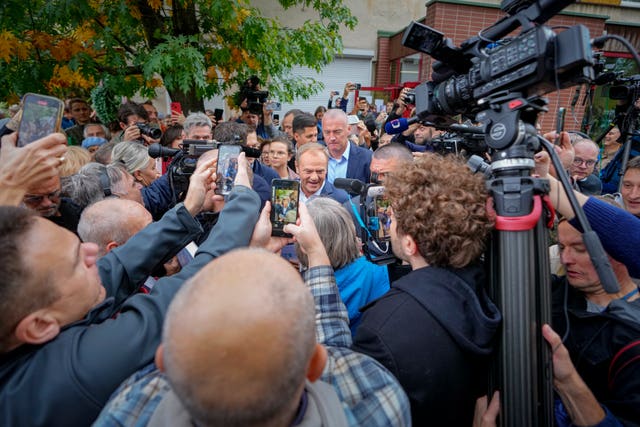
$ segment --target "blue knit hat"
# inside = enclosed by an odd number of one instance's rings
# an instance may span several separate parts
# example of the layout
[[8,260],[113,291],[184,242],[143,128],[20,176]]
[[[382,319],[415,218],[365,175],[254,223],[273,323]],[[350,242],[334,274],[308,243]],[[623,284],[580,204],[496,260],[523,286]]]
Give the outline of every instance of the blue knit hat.
[[100,146],[105,143],[108,142],[105,138],[99,137],[86,137],[82,142],[82,147],[86,149],[93,146]]

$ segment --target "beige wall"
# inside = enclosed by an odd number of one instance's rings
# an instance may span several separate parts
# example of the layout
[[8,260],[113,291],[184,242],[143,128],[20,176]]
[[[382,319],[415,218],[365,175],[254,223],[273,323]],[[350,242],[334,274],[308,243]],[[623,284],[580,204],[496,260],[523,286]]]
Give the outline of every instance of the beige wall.
[[[428,0],[344,0],[344,4],[348,6],[353,14],[358,18],[358,23],[354,31],[342,30],[344,48],[366,49],[375,51],[377,46],[376,41],[378,31],[384,31],[397,32],[403,30],[410,21],[424,17]],[[276,0],[251,0],[251,4],[261,10],[265,16],[276,17],[285,25],[294,27],[302,25],[306,19],[317,19],[317,13],[310,8],[302,11],[296,7],[285,12]],[[586,4],[572,4],[565,11],[597,15],[610,16],[610,21],[640,23],[640,8],[615,7]],[[466,3],[494,4],[499,7],[501,0],[465,0]]]
[[[411,20],[422,18],[425,13],[425,0],[345,0],[344,4],[350,8],[352,14],[358,18],[358,23],[354,31],[343,30],[341,34],[343,38],[344,48],[366,49],[375,51],[377,44],[377,31],[384,31],[396,32],[402,30]],[[306,19],[317,19],[317,13],[311,9],[301,12],[299,8],[293,8],[285,12],[276,0],[251,0],[251,4],[261,10],[265,16],[279,18],[281,23],[294,27],[302,25]]]

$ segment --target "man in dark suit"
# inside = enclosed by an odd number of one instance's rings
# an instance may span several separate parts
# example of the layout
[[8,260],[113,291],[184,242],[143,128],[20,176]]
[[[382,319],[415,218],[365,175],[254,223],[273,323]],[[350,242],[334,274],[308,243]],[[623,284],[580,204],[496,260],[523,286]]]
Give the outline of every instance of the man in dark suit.
[[307,143],[299,148],[296,155],[296,167],[300,176],[300,202],[304,203],[313,196],[323,196],[332,198],[338,202],[343,203],[349,200],[349,196],[344,190],[336,189],[326,178],[330,156],[327,148],[318,143]]
[[330,154],[327,177],[327,182],[333,183],[336,178],[349,178],[361,180],[365,182],[369,182],[370,176],[370,166],[372,154],[370,150],[360,147],[348,141],[349,129],[347,115],[342,110],[336,109],[331,109],[324,114],[322,124],[324,140]]

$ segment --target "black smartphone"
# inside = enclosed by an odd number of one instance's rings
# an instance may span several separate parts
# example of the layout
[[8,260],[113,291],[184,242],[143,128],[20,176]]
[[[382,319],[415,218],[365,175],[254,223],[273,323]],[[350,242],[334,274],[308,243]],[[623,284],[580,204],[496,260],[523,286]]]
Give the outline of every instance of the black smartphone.
[[359,90],[361,89],[361,85],[360,83],[356,83],[355,86],[355,90]]
[[22,100],[22,108],[20,124],[18,130],[18,139],[17,146],[24,146],[48,135],[60,131],[62,118],[64,111],[64,103],[59,99],[53,97],[30,93],[26,93]]
[[218,153],[216,173],[216,186],[215,193],[219,195],[228,195],[234,187],[234,181],[238,171],[238,157],[242,150],[241,145],[223,144],[218,147]]
[[272,180],[271,210],[270,217],[272,228],[272,236],[278,236],[291,237],[291,235],[282,230],[286,224],[295,223],[298,217],[299,191],[299,182],[295,180],[281,179]]
[[218,122],[222,120],[224,110],[219,108],[215,108],[217,109],[214,109],[214,117],[216,120]]
[[275,113],[274,115],[273,113],[273,120],[275,121],[279,121],[279,114]]

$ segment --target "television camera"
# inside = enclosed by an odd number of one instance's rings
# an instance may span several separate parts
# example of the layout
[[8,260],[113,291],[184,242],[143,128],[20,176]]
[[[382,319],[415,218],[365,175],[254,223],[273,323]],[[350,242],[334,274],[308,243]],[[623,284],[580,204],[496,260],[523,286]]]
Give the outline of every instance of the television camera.
[[[232,141],[226,141],[222,142],[214,140],[194,140],[184,139],[179,149],[173,149],[156,144],[150,144],[148,151],[151,158],[170,158],[172,159],[167,171],[169,182],[172,189],[174,202],[180,201],[185,195],[189,185],[189,180],[196,168],[197,162],[200,156],[206,152],[215,149],[222,145],[240,145],[240,139],[236,138]],[[247,157],[259,158],[261,154],[260,150],[245,146],[242,146],[242,150]]]
[[[584,239],[606,290],[613,293],[618,286],[609,264],[595,261],[603,252],[599,241],[587,222],[570,188],[569,182],[550,143],[537,135],[535,124],[539,113],[547,111],[545,93],[580,84],[593,82],[595,64],[588,28],[578,24],[558,33],[543,24],[574,1],[570,0],[502,0],[501,7],[506,16],[457,47],[439,31],[414,21],[408,26],[403,37],[403,45],[429,55],[434,59],[432,79],[415,87],[417,120],[444,130],[457,122],[451,116],[459,115],[480,124],[487,149],[491,156],[491,164],[483,168],[497,216],[495,228],[486,260],[489,282],[489,293],[502,312],[503,324],[489,384],[492,389],[501,389],[501,426],[553,426],[553,396],[550,353],[539,328],[550,321],[550,280],[547,230],[554,212],[544,197],[549,191],[549,181],[531,177],[535,165],[533,155],[543,147],[549,152],[584,231]],[[517,35],[506,37],[519,28]]]

